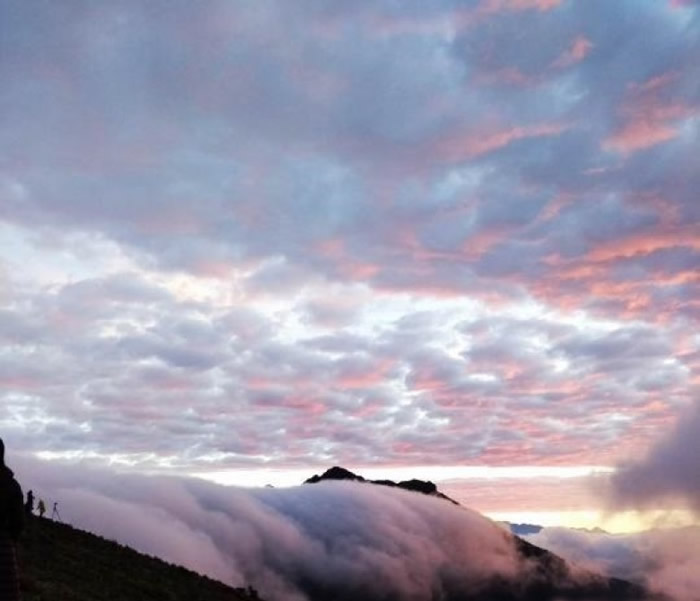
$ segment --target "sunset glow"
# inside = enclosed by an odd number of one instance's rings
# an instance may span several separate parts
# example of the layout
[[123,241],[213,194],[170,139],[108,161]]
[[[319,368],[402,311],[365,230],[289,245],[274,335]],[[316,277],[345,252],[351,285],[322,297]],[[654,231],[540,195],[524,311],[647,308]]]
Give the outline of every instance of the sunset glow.
[[[700,17],[696,1],[483,0],[424,2],[170,2],[44,3],[8,1],[0,7],[0,429],[10,454],[148,474],[192,476],[232,486],[292,486],[336,464],[373,478],[428,479],[463,504],[500,519],[629,531],[659,523],[663,504],[684,523],[694,522],[684,482],[684,456],[671,442],[654,455],[655,445],[693,412],[700,395],[700,145]],[[616,502],[600,491],[617,470],[629,469]],[[650,473],[671,475],[649,485],[632,466],[648,457]],[[651,513],[611,515],[638,503]]]

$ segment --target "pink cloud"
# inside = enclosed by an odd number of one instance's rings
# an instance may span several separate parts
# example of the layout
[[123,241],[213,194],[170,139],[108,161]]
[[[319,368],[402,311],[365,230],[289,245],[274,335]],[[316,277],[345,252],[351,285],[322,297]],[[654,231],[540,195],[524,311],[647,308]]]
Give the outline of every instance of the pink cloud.
[[538,78],[524,73],[516,67],[512,66],[509,66],[489,71],[485,71],[477,76],[477,81],[487,85],[506,85],[524,87],[533,85],[538,82]]
[[559,6],[563,0],[482,0],[474,9],[466,8],[459,8],[449,13],[441,13],[431,16],[422,15],[421,18],[383,15],[373,17],[370,21],[371,30],[382,36],[403,35],[444,35],[452,31],[460,31],[472,26],[488,15],[529,11],[547,12]]
[[643,233],[629,236],[620,240],[615,240],[599,245],[588,254],[587,259],[594,262],[603,262],[621,258],[628,258],[646,255],[658,250],[676,247],[685,247],[700,250],[700,238],[694,226],[686,226],[650,233]]
[[200,277],[207,277],[217,279],[225,279],[230,277],[236,266],[233,262],[229,261],[212,259],[202,259],[195,262],[191,267],[191,272]]
[[273,405],[276,407],[284,408],[301,412],[305,419],[312,416],[320,416],[327,412],[328,408],[325,403],[320,400],[309,398],[301,394],[296,395],[295,394],[286,395]]
[[621,116],[621,123],[603,142],[603,148],[624,154],[628,154],[652,147],[677,137],[678,133],[678,122],[698,114],[698,109],[673,100],[668,88],[678,77],[674,71],[653,77],[642,83],[633,83],[628,86],[627,98],[619,109]]
[[363,281],[372,279],[381,269],[381,265],[377,263],[373,263],[356,259],[352,257],[351,251],[346,248],[345,240],[338,237],[323,240],[314,245],[315,252],[319,255],[324,257],[333,264],[340,275],[344,278],[353,281]]
[[557,7],[561,4],[562,0],[483,0],[477,9],[477,12],[485,13],[516,12],[531,10],[536,10],[542,12],[548,11]]
[[503,241],[507,240],[512,231],[512,228],[501,227],[497,228],[486,229],[468,238],[463,245],[463,255],[471,260],[475,260]]
[[38,390],[44,387],[44,382],[38,379],[35,379],[31,377],[18,375],[13,376],[7,375],[0,375],[0,385],[3,389],[10,390],[18,390],[25,391]]
[[345,240],[338,237],[325,239],[319,242],[315,245],[316,252],[329,258],[341,258],[345,253]]
[[[700,239],[692,225],[677,225],[678,215],[660,199],[652,198],[647,204],[659,214],[660,224],[653,229],[598,243],[580,258],[565,258],[557,253],[542,257],[542,264],[549,269],[546,275],[537,281],[521,282],[538,298],[563,310],[570,310],[584,307],[596,315],[616,314],[621,319],[644,317],[655,324],[668,323],[679,310],[688,316],[693,314],[692,301],[688,298],[678,298],[671,292],[674,286],[694,287],[700,280],[700,275],[688,267],[668,265],[655,259],[666,251],[689,253],[700,251]],[[641,262],[643,272],[633,279],[618,279],[618,269],[625,273],[634,262]],[[662,291],[668,286],[670,295]],[[520,279],[516,276],[512,281],[516,283]]]
[[361,388],[367,388],[378,385],[387,379],[389,372],[396,364],[396,360],[387,359],[383,359],[378,361],[376,365],[370,365],[360,369],[348,369],[336,379],[336,385],[342,388],[356,389]]
[[370,399],[357,408],[348,412],[353,417],[359,419],[367,419],[377,414],[383,407],[384,403],[380,401]]
[[487,154],[505,147],[514,142],[525,139],[557,136],[568,128],[564,125],[557,123],[542,123],[533,125],[519,126],[494,131],[472,132],[466,135],[460,135],[449,137],[438,143],[438,151],[446,160],[458,161]]
[[381,265],[365,262],[348,262],[342,266],[343,275],[351,280],[362,281],[372,279],[381,269]]
[[670,71],[657,76],[652,77],[641,83],[631,83],[629,87],[632,90],[638,90],[644,92],[652,90],[657,90],[666,86],[677,79],[679,75],[676,71]]
[[677,130],[663,123],[641,120],[629,122],[605,140],[604,146],[610,149],[626,154],[651,147],[674,138],[677,134]]
[[593,47],[593,45],[587,37],[580,35],[573,40],[568,48],[554,61],[553,66],[558,67],[567,67],[582,61],[589,53]]

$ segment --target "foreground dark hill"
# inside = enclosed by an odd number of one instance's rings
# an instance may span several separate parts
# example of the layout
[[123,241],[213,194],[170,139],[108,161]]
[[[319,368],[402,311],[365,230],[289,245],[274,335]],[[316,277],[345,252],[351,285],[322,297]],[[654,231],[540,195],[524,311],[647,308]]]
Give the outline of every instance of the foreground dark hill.
[[[662,601],[659,597],[651,595],[641,586],[616,578],[609,578],[578,568],[573,569],[567,562],[557,555],[512,535],[516,551],[524,565],[528,565],[529,579],[516,582],[495,578],[477,590],[465,590],[458,586],[452,587],[448,584],[445,596],[439,597],[447,601],[553,601],[557,600],[606,601]],[[349,480],[374,485],[395,487],[444,499],[454,504],[458,503],[440,492],[433,482],[417,480],[395,482],[388,480],[370,481],[341,467],[336,466],[319,475],[307,479],[304,484],[313,484],[325,481]],[[327,599],[323,591],[318,591],[312,598]]]
[[46,519],[31,516],[21,540],[18,551],[24,601],[249,601],[260,600],[255,591],[236,589],[188,570],[140,553],[130,548],[78,529]]

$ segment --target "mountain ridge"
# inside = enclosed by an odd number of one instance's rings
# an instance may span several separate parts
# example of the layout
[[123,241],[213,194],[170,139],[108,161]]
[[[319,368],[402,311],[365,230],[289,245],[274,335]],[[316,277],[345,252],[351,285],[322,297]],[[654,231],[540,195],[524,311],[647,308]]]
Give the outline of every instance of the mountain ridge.
[[410,491],[437,497],[448,501],[456,505],[460,505],[458,502],[438,490],[436,485],[431,481],[413,479],[397,482],[388,479],[372,480],[368,480],[361,476],[339,466],[333,466],[320,475],[315,475],[304,481],[304,484],[312,484],[327,480],[348,480],[383,486],[399,488]]

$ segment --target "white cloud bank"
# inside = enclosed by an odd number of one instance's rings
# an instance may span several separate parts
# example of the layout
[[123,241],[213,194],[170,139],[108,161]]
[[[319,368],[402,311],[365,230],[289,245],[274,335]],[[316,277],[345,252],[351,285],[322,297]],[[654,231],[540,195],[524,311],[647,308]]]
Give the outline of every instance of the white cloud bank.
[[444,591],[476,590],[494,575],[521,580],[527,567],[519,558],[510,536],[479,514],[430,497],[404,491],[347,482],[329,482],[283,489],[242,489],[220,486],[200,480],[125,474],[21,458],[12,462],[23,485],[48,502],[58,501],[63,519],[73,524],[237,586],[251,585],[270,601],[304,601],[311,592],[337,599],[439,599]]

